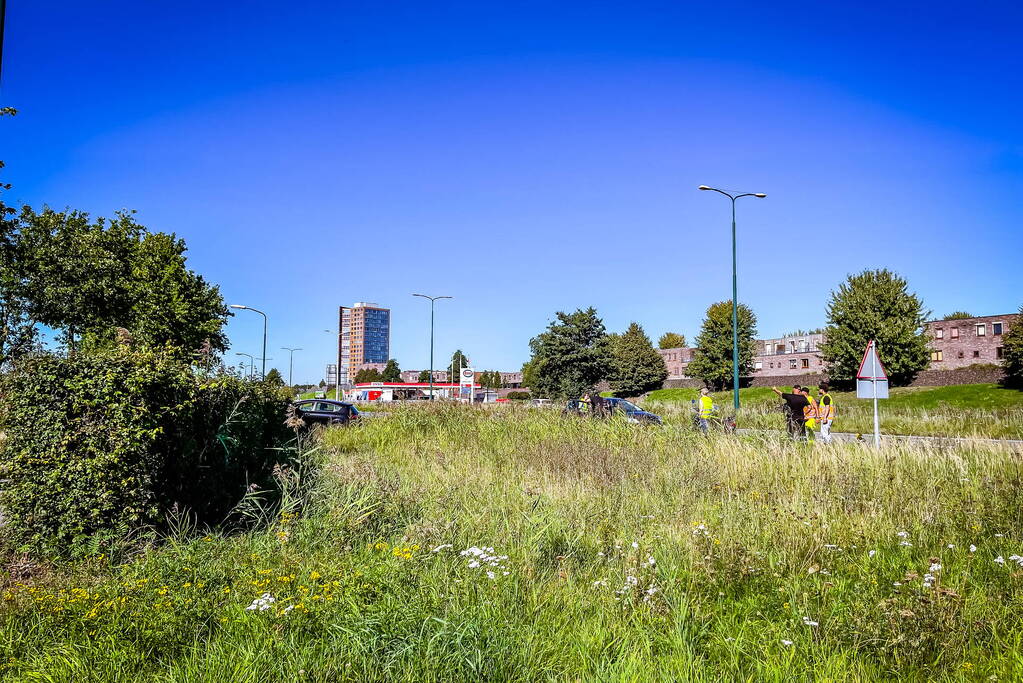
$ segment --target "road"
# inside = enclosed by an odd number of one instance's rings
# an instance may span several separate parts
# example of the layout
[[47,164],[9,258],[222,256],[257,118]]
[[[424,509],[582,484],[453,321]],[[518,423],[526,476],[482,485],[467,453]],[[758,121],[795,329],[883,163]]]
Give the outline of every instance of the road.
[[[1023,440],[1015,439],[998,439],[930,436],[891,435],[881,434],[882,443],[893,443],[900,442],[950,446],[983,445],[1007,447],[1014,451],[1023,452]],[[833,440],[841,442],[857,442],[869,444],[873,444],[873,434],[863,434],[832,432]],[[749,435],[762,434],[782,435],[786,433],[782,430],[736,429],[736,433]]]

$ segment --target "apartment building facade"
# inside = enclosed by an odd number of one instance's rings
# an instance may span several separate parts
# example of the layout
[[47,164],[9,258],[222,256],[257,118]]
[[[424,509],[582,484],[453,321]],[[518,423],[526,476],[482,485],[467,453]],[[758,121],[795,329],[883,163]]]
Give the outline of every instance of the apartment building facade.
[[927,324],[931,337],[931,360],[930,369],[956,369],[978,364],[1000,364],[1002,360],[1004,335],[1012,325],[1019,324],[1020,314],[1000,315],[951,320],[933,321]]
[[339,307],[339,331],[338,346],[341,363],[339,380],[344,385],[352,382],[358,370],[363,367],[386,363],[389,357],[390,310],[370,303],[358,302],[350,307]]
[[[930,370],[953,370],[979,364],[1001,364],[1003,350],[1002,337],[1022,317],[1018,314],[1004,314],[955,320],[929,321],[925,326],[931,337],[931,355]],[[790,376],[825,373],[820,348],[824,340],[824,333],[814,332],[756,341],[758,352],[754,362],[754,376]],[[690,361],[695,357],[696,348],[658,349],[668,369],[668,379],[688,379],[686,370]]]

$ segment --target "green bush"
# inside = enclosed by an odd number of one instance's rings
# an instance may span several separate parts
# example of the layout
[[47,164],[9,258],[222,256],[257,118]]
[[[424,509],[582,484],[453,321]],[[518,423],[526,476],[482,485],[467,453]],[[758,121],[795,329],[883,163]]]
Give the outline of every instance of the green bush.
[[67,554],[98,533],[119,534],[145,526],[160,526],[172,508],[189,510],[200,523],[218,523],[242,497],[249,485],[267,486],[274,464],[285,459],[282,448],[293,435],[283,424],[287,399],[276,388],[227,376],[199,377],[166,352],[119,349],[101,354],[38,355],[25,358],[0,380],[0,433],[5,434],[0,446],[0,504],[10,537],[22,547],[47,554]]
[[527,400],[531,398],[530,392],[526,391],[512,391],[507,394],[506,398],[510,400]]

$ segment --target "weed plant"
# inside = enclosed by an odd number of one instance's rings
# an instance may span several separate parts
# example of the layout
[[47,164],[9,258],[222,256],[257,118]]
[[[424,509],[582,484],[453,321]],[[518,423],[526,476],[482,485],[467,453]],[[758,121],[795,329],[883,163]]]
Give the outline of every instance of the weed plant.
[[231,537],[184,528],[161,544],[113,559],[105,554],[72,564],[38,566],[10,554],[12,576],[0,586],[0,678],[13,681],[662,680],[1017,680],[1023,677],[1023,540],[1019,532],[1023,503],[1019,455],[989,444],[952,448],[902,444],[877,450],[853,444],[822,447],[763,437],[699,436],[683,420],[660,427],[565,417],[547,409],[413,405],[355,427],[330,429],[300,468],[286,472],[284,507],[265,511],[250,500],[245,509],[263,521],[259,528]]

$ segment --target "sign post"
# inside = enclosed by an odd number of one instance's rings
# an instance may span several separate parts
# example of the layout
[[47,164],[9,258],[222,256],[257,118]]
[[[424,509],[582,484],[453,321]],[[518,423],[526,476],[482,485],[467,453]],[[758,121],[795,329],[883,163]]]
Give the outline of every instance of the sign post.
[[471,404],[474,398],[473,394],[475,375],[474,369],[470,367],[463,367],[460,371],[460,385],[459,390],[460,398],[462,398]]
[[877,399],[881,398],[885,399],[889,397],[888,377],[877,354],[875,341],[871,340],[868,344],[857,375],[857,398],[868,398],[873,400],[874,434],[874,441],[876,449],[880,447],[880,437],[878,407]]

